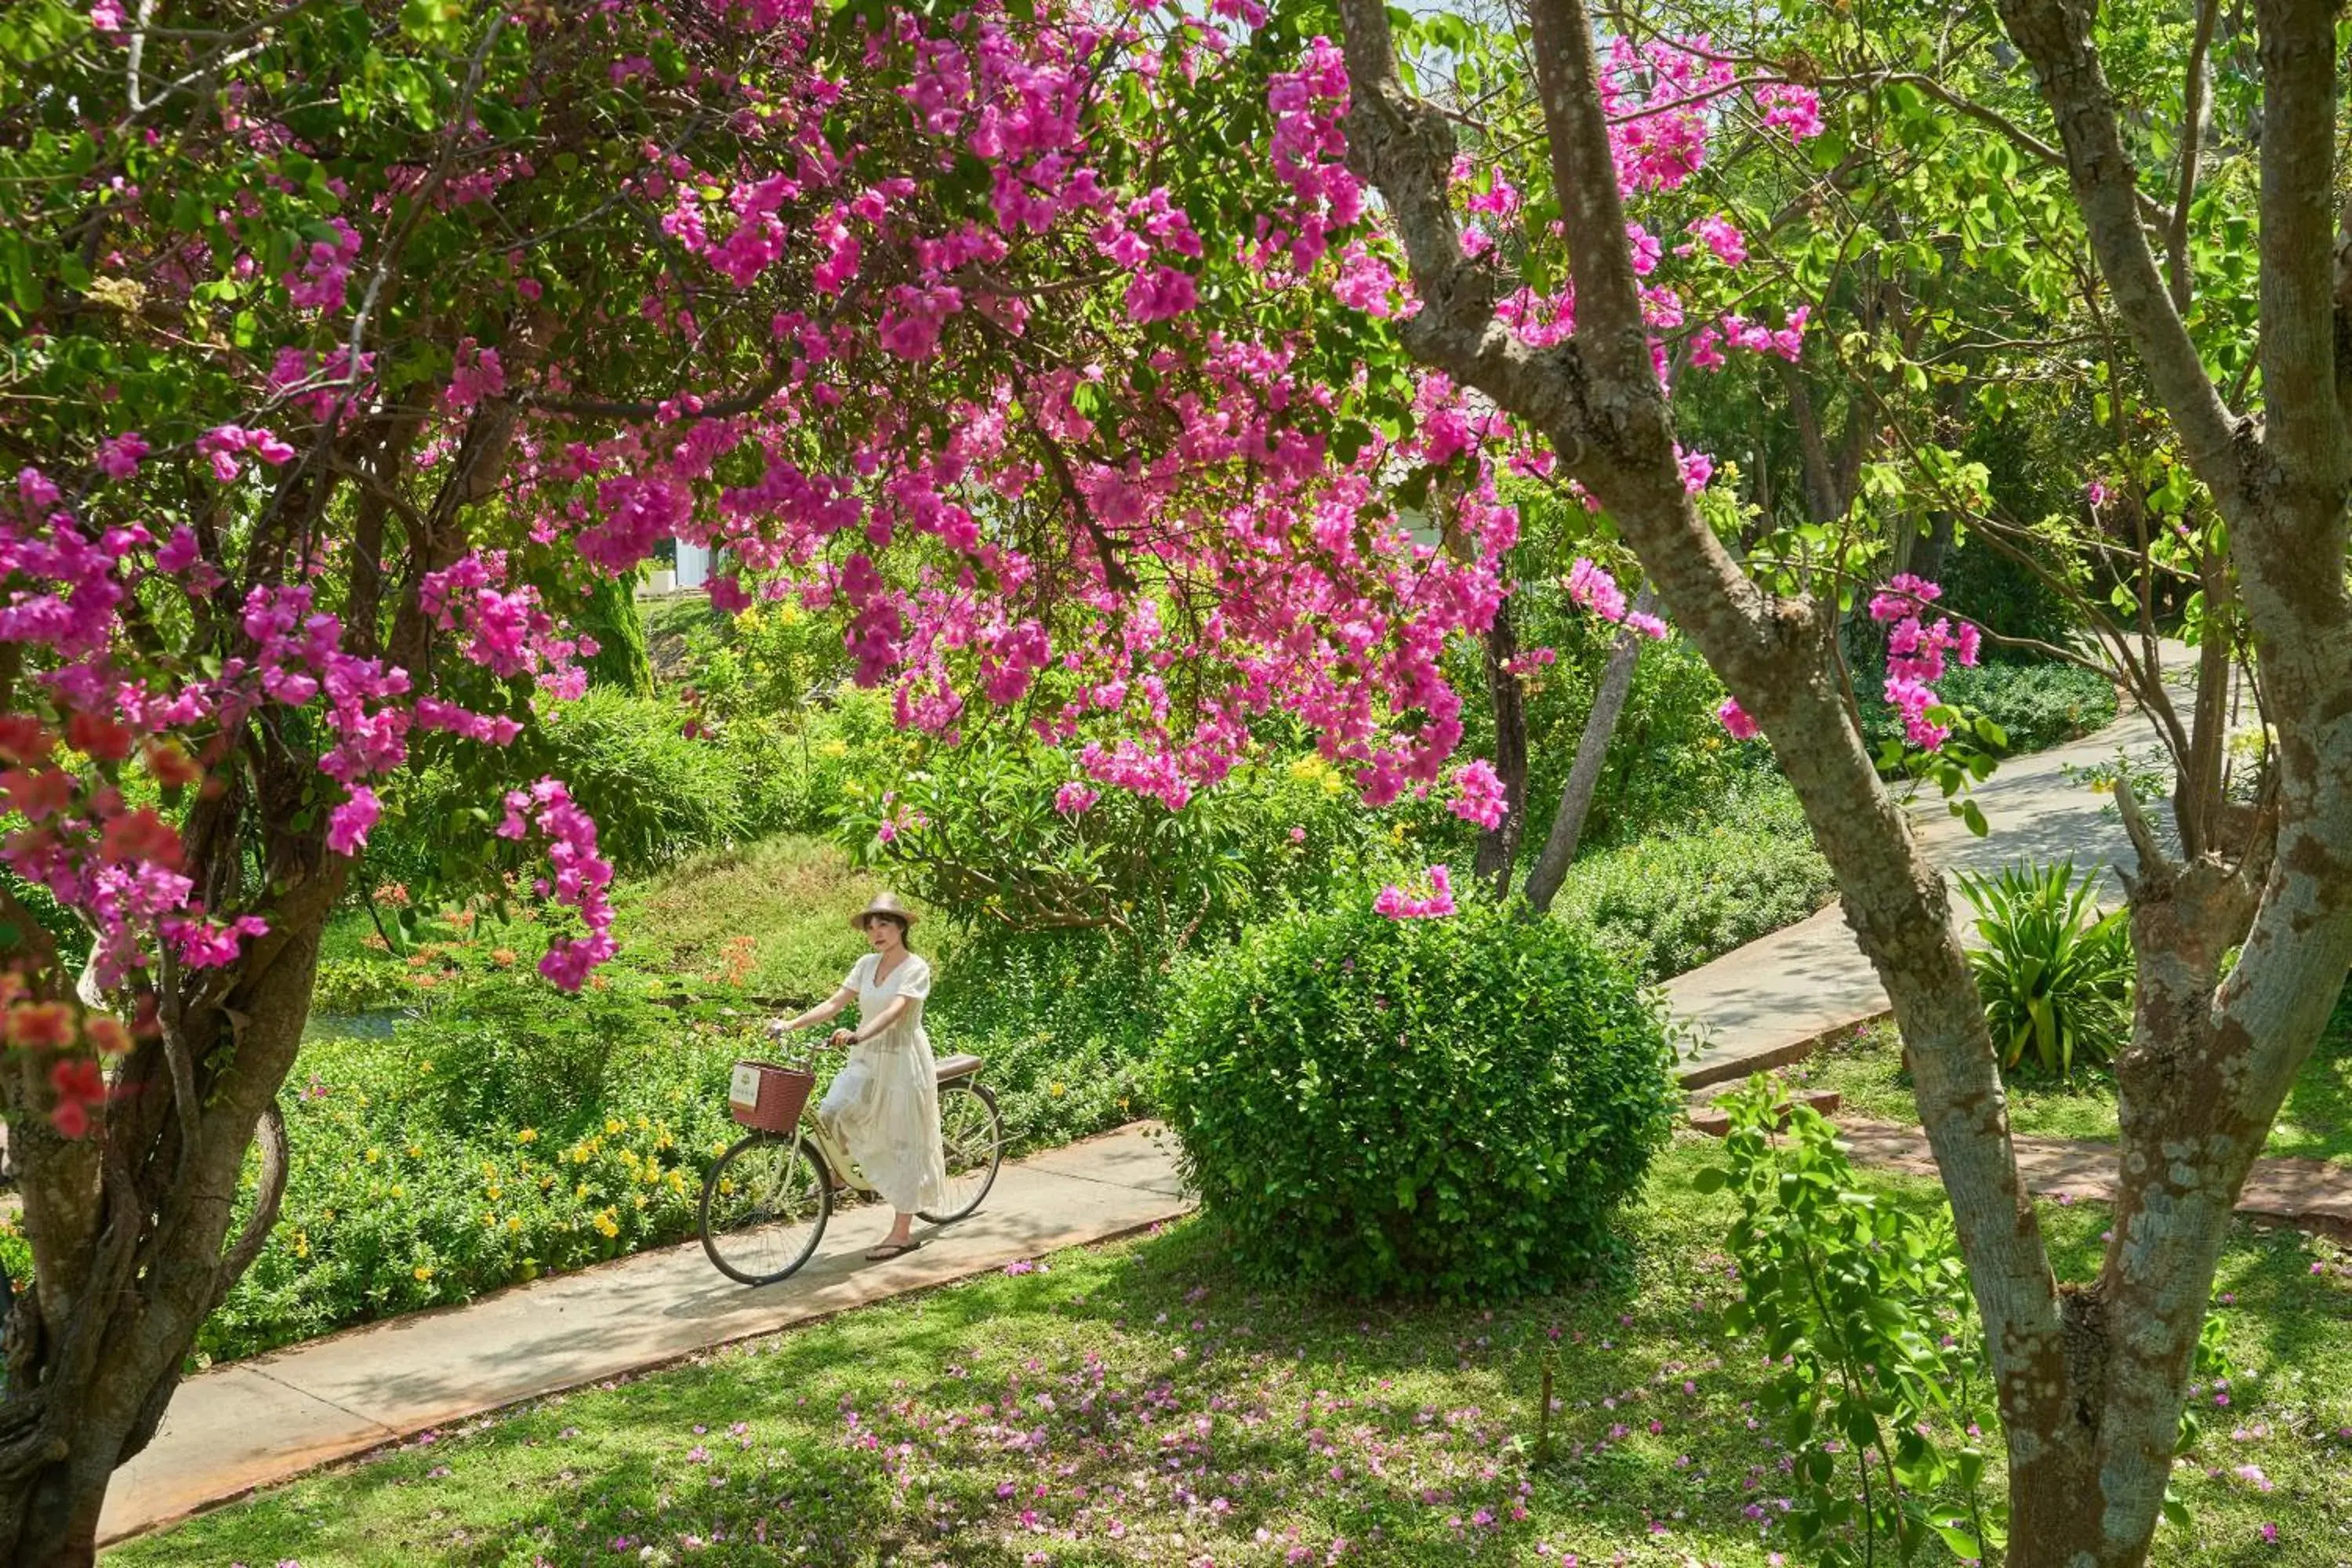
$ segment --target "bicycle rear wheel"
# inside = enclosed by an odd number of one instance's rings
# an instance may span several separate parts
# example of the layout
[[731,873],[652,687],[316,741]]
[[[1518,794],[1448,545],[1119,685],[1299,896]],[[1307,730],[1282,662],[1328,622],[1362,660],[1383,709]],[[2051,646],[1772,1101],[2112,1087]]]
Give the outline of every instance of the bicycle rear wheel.
[[751,1286],[772,1283],[793,1274],[814,1253],[831,1213],[831,1194],[821,1165],[812,1150],[788,1137],[754,1132],[729,1149],[705,1180],[700,1205],[700,1237],[708,1257],[725,1276]]
[[962,1219],[977,1210],[990,1190],[1001,1163],[1003,1142],[1002,1121],[992,1090],[967,1079],[940,1087],[939,1100],[948,1192],[944,1206],[937,1211],[922,1211],[919,1217],[931,1224],[945,1224]]

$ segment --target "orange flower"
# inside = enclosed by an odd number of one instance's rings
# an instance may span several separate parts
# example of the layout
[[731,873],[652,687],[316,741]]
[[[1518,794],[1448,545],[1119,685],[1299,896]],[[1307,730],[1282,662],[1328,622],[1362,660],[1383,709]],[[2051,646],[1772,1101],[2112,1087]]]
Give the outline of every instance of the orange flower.
[[180,786],[193,783],[203,776],[203,769],[177,744],[164,742],[151,742],[144,752],[145,765],[159,783],[166,786]]
[[71,1044],[75,1037],[73,1011],[61,1002],[18,1004],[7,1011],[6,1037],[10,1044],[26,1048],[62,1048]]
[[129,1029],[119,1020],[113,1017],[100,1015],[87,1018],[84,1026],[87,1037],[102,1055],[118,1056],[129,1051],[132,1043]]
[[493,963],[502,967],[512,966],[517,961],[517,953],[509,948],[499,948],[490,954]]

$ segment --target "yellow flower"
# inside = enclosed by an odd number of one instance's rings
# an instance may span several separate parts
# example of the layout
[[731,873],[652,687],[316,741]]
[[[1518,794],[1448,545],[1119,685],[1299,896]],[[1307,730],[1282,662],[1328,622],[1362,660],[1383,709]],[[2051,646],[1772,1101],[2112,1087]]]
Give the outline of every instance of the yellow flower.
[[365,1151],[363,1157],[364,1163],[372,1164],[379,1162],[381,1158],[381,1150],[377,1147],[372,1146]]
[[522,1224],[519,1217],[510,1216],[506,1222],[506,1228],[511,1233],[520,1233],[522,1228]]
[[419,1265],[413,1271],[415,1279],[420,1281],[428,1281],[434,1277],[434,1270],[430,1266]]
[[488,1185],[486,1190],[486,1195],[493,1202],[497,1201],[502,1196],[502,1186],[494,1183]]
[[575,1197],[580,1200],[585,1200],[589,1194],[589,1186],[583,1181],[575,1189]]
[[607,1135],[617,1135],[625,1131],[625,1123],[618,1119],[609,1119],[605,1124],[604,1131]]
[[846,743],[837,739],[825,741],[815,748],[819,755],[831,759],[837,759],[847,755],[849,749]]
[[539,1135],[534,1129],[526,1127],[517,1133],[517,1142],[524,1144],[528,1144],[536,1141]]
[[1064,1083],[1058,1080],[1051,1084],[1049,1090],[1050,1096],[1057,1099],[1063,1097],[1066,1091],[1066,1087]]
[[294,1251],[297,1258],[307,1258],[310,1253],[310,1245],[306,1233],[298,1230],[296,1234]]
[[390,1187],[388,1195],[395,1200],[404,1197],[404,1190],[403,1184],[395,1184]]
[[619,1230],[615,1211],[611,1206],[597,1214],[593,1223],[595,1228],[608,1238],[617,1237]]
[[405,1151],[406,1155],[413,1160],[421,1158],[423,1152],[420,1146],[413,1142],[406,1146]]

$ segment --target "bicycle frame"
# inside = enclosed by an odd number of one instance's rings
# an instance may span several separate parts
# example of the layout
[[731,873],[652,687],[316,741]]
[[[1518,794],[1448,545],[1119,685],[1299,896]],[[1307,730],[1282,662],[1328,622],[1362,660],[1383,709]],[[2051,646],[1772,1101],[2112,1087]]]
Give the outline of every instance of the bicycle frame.
[[[804,1145],[814,1152],[824,1175],[835,1190],[848,1190],[866,1196],[877,1196],[877,1190],[866,1179],[842,1142],[824,1128],[813,1101],[802,1113],[793,1129],[793,1142],[795,1154]],[[812,1047],[802,1066],[814,1076],[818,1056],[823,1047]],[[787,1161],[779,1172],[791,1170],[792,1162]],[[763,1203],[773,1194],[761,1194]]]

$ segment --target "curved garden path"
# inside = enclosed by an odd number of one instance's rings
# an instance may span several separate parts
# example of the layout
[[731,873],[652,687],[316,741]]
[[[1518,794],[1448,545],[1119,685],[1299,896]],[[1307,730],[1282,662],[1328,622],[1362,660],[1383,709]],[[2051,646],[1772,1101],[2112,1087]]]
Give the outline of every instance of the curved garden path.
[[[1702,1031],[1702,1047],[1678,1072],[1685,1089],[1701,1089],[1800,1059],[1822,1038],[1885,1014],[1890,1004],[1836,903],[1823,910],[1665,983],[1664,990],[1675,1013]],[[2021,859],[2045,861],[2071,858],[2078,867],[2131,868],[2137,860],[2110,798],[2070,779],[2069,771],[2114,763],[2126,752],[2142,763],[2163,756],[2156,730],[2145,712],[2130,709],[2090,737],[2004,763],[1973,793],[1991,828],[1981,839],[1950,815],[1937,790],[1927,785],[1913,805],[1913,818],[1932,858],[1948,868],[1991,871]],[[2187,649],[2173,645],[2167,658],[2176,668],[2186,665]],[[1969,919],[1968,904],[1955,897],[1955,921]]]

